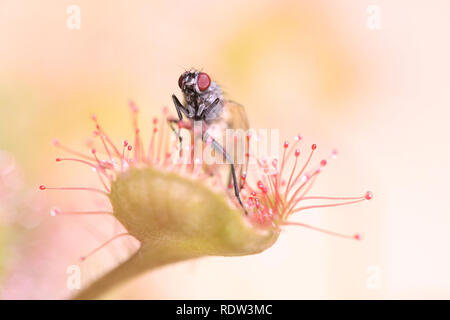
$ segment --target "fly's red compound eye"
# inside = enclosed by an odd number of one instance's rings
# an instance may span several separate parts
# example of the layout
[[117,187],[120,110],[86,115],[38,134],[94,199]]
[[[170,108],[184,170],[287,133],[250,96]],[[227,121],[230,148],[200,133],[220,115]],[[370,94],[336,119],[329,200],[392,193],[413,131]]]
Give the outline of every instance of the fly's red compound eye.
[[184,74],[182,74],[179,78],[178,83],[181,90],[182,86],[184,78]]
[[204,91],[208,89],[211,83],[211,80],[209,76],[205,73],[199,73],[198,77],[197,78],[197,84],[200,91]]

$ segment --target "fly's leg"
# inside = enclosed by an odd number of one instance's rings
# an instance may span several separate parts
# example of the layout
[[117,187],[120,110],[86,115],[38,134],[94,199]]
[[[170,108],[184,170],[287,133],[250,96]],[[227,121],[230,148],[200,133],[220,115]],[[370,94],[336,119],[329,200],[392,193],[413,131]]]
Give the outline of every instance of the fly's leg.
[[248,215],[247,211],[244,206],[240,197],[239,191],[239,185],[237,180],[235,166],[233,162],[228,154],[218,142],[206,132],[204,135],[204,138],[205,142],[210,142],[214,149],[224,155],[227,161],[230,162],[231,166],[231,176],[232,176],[235,195],[239,203],[244,210],[245,214]]
[[[243,177],[247,175],[247,173],[249,162],[249,141],[246,136],[245,140],[244,145],[245,143],[244,149],[245,147],[244,153],[245,151],[243,163],[235,165],[236,172],[239,182],[239,190],[240,190],[244,187],[245,181],[245,177]],[[228,184],[226,185],[230,186],[232,181],[232,173],[230,169],[230,173],[228,179]],[[240,154],[240,149],[236,150],[237,154]]]
[[172,95],[172,98],[177,111],[178,116],[180,121],[183,120],[183,116],[182,113],[184,113],[188,118],[189,113],[187,108],[184,107],[175,95]]
[[[175,95],[171,95],[178,115],[179,120],[173,119],[168,119],[168,122],[170,127],[175,134],[176,132],[177,138],[178,136],[179,142],[180,153],[181,155],[182,145],[182,138],[180,135],[180,128],[178,124],[183,120],[183,112],[187,117],[188,115],[188,111],[181,103]],[[173,126],[176,122],[178,129],[178,130],[173,127],[175,126]]]
[[[182,143],[183,139],[180,134],[180,129],[179,124],[182,120],[171,118],[172,119],[167,119],[168,124],[171,129],[176,135],[179,141],[179,147],[180,153],[181,155],[182,147]],[[176,127],[173,126],[176,125]]]
[[202,109],[202,113],[201,115],[206,121],[215,120],[220,112],[222,107],[223,106],[219,105],[220,99],[218,98],[216,98],[214,102],[209,105],[207,110],[204,113]]

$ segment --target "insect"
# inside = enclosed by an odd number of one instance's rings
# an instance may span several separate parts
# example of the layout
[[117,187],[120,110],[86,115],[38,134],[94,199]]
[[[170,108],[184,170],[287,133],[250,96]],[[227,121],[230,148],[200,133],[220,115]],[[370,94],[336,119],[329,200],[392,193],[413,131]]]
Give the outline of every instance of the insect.
[[[233,157],[229,156],[231,150],[227,150],[217,141],[216,137],[209,133],[213,129],[218,129],[223,137],[225,129],[241,130],[246,132],[249,128],[248,120],[244,109],[241,105],[232,101],[224,99],[222,91],[218,84],[212,81],[208,74],[193,69],[184,73],[179,77],[178,84],[183,94],[185,104],[183,105],[179,100],[176,95],[171,95],[179,118],[169,120],[170,124],[179,123],[183,120],[183,115],[191,121],[201,121],[203,128],[203,140],[211,144],[212,148],[217,152],[223,155],[231,167],[229,178],[229,186],[232,181],[236,198],[246,213],[240,197],[240,192],[248,164],[248,140],[245,138],[245,155],[243,161],[236,161],[237,155],[233,152]],[[237,172],[240,176],[238,181]]]

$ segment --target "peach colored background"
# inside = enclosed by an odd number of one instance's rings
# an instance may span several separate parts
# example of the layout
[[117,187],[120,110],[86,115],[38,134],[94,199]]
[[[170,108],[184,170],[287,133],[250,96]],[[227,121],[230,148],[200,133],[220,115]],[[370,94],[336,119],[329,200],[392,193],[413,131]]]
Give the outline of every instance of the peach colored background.
[[[15,155],[23,181],[13,202],[16,209],[8,209],[8,218],[0,219],[1,231],[6,239],[2,261],[5,267],[0,294],[1,298],[65,298],[68,294],[65,288],[66,267],[114,233],[114,225],[104,219],[63,217],[51,218],[48,213],[53,204],[63,208],[87,209],[97,204],[95,198],[79,194],[36,193],[40,183],[59,185],[93,184],[94,176],[77,165],[57,166],[53,159],[60,154],[49,143],[55,135],[71,146],[81,148],[92,130],[90,113],[96,113],[115,138],[131,133],[126,103],[131,97],[142,107],[142,122],[160,112],[161,106],[171,105],[171,93],[178,93],[177,80],[184,68],[201,67],[221,83],[230,97],[246,106],[253,128],[280,128],[282,137],[289,138],[300,132],[308,143],[317,143],[323,155],[336,146],[341,152],[318,182],[313,193],[335,195],[359,195],[369,189],[376,195],[373,201],[349,207],[319,210],[294,218],[348,234],[359,230],[364,236],[363,242],[346,241],[298,228],[287,229],[274,247],[260,255],[241,258],[208,258],[167,267],[133,281],[110,296],[118,298],[450,298],[450,209],[448,194],[450,187],[449,112],[450,96],[450,45],[448,41],[450,3],[446,1],[260,1],[88,1],[16,1],[0,0],[0,148]],[[99,274],[128,255],[131,245],[125,241],[113,245],[83,266],[85,278]],[[81,7],[81,30],[70,31],[66,26],[66,9],[71,3]],[[368,4],[380,5],[382,30],[370,30],[366,26]],[[370,265],[381,270],[381,288],[374,290],[366,287]]]

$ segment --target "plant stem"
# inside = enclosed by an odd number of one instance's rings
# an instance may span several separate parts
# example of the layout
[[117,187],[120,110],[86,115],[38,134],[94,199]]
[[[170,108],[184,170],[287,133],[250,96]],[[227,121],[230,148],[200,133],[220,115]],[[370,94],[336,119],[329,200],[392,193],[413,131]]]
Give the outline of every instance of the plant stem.
[[143,273],[161,266],[172,263],[197,257],[201,255],[185,248],[180,242],[172,241],[160,241],[158,240],[144,245],[133,255],[129,259],[118,266],[105,275],[96,280],[72,299],[78,300],[99,299],[111,290],[122,283]]

